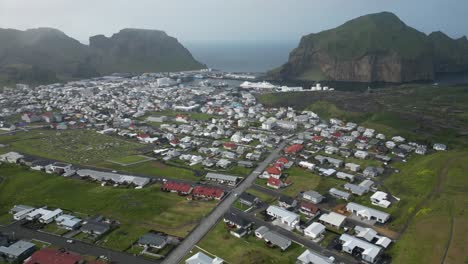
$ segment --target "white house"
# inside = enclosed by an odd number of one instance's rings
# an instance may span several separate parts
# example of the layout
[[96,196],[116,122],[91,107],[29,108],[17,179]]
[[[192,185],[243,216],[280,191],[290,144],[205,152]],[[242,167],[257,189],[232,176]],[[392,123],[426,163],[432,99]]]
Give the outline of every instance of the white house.
[[300,216],[294,213],[282,208],[277,206],[272,205],[267,208],[266,213],[270,216],[277,219],[278,220],[282,223],[287,225],[290,227],[294,228],[299,222]]
[[342,251],[352,254],[357,251],[361,252],[361,258],[365,261],[370,263],[374,263],[377,259],[379,255],[382,251],[382,248],[368,242],[347,234],[342,234],[339,239],[342,244]]
[[344,223],[346,218],[346,216],[333,212],[331,212],[327,214],[322,214],[319,219],[319,221],[327,225],[329,225],[336,228],[340,228]]
[[385,208],[388,208],[391,204],[391,203],[388,199],[388,194],[384,192],[380,191],[376,191],[370,198],[372,204]]
[[312,251],[308,249],[307,248],[297,259],[297,264],[333,264],[334,262],[334,257],[330,257],[328,258]]
[[185,261],[186,264],[220,264],[224,263],[224,260],[218,257],[212,258],[202,252],[198,252],[186,260]]
[[374,220],[380,223],[384,223],[388,221],[390,217],[391,216],[387,213],[371,208],[355,203],[352,202],[347,204],[346,208],[348,212],[352,212],[358,216],[365,218],[369,220]]
[[320,237],[325,231],[326,227],[322,224],[315,222],[304,229],[304,235],[313,239],[316,239]]

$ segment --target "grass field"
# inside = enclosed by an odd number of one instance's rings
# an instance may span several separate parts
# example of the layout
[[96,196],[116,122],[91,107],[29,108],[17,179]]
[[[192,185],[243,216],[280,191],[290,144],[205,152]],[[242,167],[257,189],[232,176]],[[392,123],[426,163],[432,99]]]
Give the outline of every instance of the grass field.
[[136,155],[129,155],[131,156],[127,156],[116,158],[109,161],[111,161],[117,163],[126,164],[130,164],[143,161],[148,160],[148,158],[142,156]]
[[29,171],[21,167],[2,165],[0,171],[5,180],[0,185],[0,215],[5,214],[16,204],[25,204],[35,206],[41,206],[46,205],[60,208],[89,215],[101,214],[120,222],[120,227],[104,238],[103,245],[118,250],[124,250],[142,235],[151,229],[162,231],[172,235],[183,237],[196,225],[198,221],[214,207],[214,202],[189,201],[177,195],[162,192],[155,185],[139,190],[108,187],[104,187],[81,180],[69,179],[37,172]]
[[22,153],[79,164],[92,164],[100,161],[125,157],[136,153],[138,149],[143,147],[144,145],[127,141],[113,137],[99,134],[91,130],[68,130],[64,131],[42,130],[36,130],[25,132],[19,132],[13,135],[4,136],[0,136],[0,143],[9,144],[11,149]]
[[[468,169],[468,151],[453,151],[452,152],[440,153],[426,157],[422,157],[415,161],[405,165],[407,171],[396,177],[389,179],[386,183],[395,195],[399,195],[407,201],[403,205],[399,205],[401,213],[400,220],[405,218],[413,213],[414,217],[409,223],[408,229],[390,251],[395,263],[468,263],[468,216],[466,212],[468,207],[468,177],[466,173]],[[397,222],[399,228],[404,223]]]
[[212,230],[199,242],[198,246],[223,259],[232,264],[255,263],[294,263],[299,255],[306,249],[294,243],[284,252],[277,248],[269,248],[264,244],[263,240],[259,240],[251,234],[246,238],[237,238],[229,234],[229,232],[222,221],[217,224],[213,230]]

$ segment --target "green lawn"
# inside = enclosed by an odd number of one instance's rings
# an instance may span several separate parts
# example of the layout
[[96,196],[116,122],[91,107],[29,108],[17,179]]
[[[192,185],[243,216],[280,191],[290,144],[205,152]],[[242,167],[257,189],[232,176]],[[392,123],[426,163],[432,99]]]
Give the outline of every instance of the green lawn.
[[132,154],[136,154],[138,149],[144,147],[144,145],[105,135],[103,135],[91,130],[68,130],[64,131],[42,130],[34,130],[26,132],[19,132],[14,135],[0,136],[0,143],[9,144],[11,149],[22,153],[79,164],[92,164],[100,161],[125,157]]
[[258,190],[251,188],[246,191],[246,192],[251,194],[257,197],[263,201],[264,202],[269,204],[273,203],[276,199],[276,197],[270,195],[260,191],[256,191]]
[[105,216],[116,220],[121,223],[120,227],[105,237],[103,245],[118,250],[124,250],[142,235],[152,229],[162,231],[172,235],[183,237],[196,225],[198,221],[214,207],[215,202],[190,201],[175,194],[161,192],[156,184],[140,190],[109,187],[103,187],[99,185],[81,180],[71,179],[30,171],[18,166],[2,165],[0,171],[5,179],[0,186],[0,215],[7,213],[14,204],[25,204],[35,206],[47,205],[51,207],[57,207],[74,212],[79,212],[89,215],[101,214]]
[[148,160],[148,158],[142,156],[136,155],[129,155],[131,156],[126,156],[117,158],[110,160],[113,162],[124,164],[129,164],[142,161]]
[[294,263],[299,255],[306,249],[294,243],[284,252],[277,248],[269,248],[264,244],[263,240],[259,240],[251,234],[246,238],[238,238],[231,236],[222,221],[216,225],[214,229],[209,232],[199,243],[198,246],[207,251],[225,260],[229,263],[233,264],[237,263],[241,264],[246,263]]
[[305,169],[296,166],[284,171],[289,174],[287,180],[292,182],[293,184],[281,190],[282,193],[292,197],[296,197],[301,191],[315,190],[320,182],[321,178],[317,175]]

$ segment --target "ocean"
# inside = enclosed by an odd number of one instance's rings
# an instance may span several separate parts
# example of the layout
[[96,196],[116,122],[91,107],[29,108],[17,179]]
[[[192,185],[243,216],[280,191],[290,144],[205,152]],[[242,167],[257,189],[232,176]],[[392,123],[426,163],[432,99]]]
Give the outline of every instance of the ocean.
[[183,43],[197,60],[211,68],[231,72],[248,72],[261,73],[266,72],[282,65],[288,60],[289,54],[298,44],[294,42],[286,43],[268,42],[260,41],[256,43]]

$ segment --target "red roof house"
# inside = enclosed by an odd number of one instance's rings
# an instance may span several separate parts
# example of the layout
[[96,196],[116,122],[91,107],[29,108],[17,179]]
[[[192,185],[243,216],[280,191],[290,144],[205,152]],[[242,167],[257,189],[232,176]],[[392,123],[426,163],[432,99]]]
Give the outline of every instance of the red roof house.
[[226,149],[234,150],[237,149],[237,145],[235,143],[229,142],[227,142],[223,144],[223,147]]
[[271,166],[267,168],[264,173],[266,175],[264,176],[273,177],[279,179],[281,177],[282,173],[280,169],[278,167],[274,166]]
[[277,161],[277,163],[287,164],[289,161],[286,157],[280,157]]
[[221,199],[224,194],[224,190],[219,188],[215,188],[202,186],[196,186],[193,190],[192,194],[196,197],[210,198],[219,199],[217,200]]
[[301,202],[300,205],[300,209],[299,207],[300,212],[304,214],[309,216],[313,216],[317,214],[320,210],[316,205],[311,203],[305,202]]
[[290,146],[285,148],[284,151],[287,154],[295,154],[299,152],[303,149],[303,145],[299,144],[294,144]]
[[82,258],[79,254],[67,251],[53,249],[45,248],[35,252],[32,256],[25,260],[24,264],[77,264],[82,262]]
[[267,186],[271,187],[275,189],[279,189],[282,185],[283,184],[281,180],[273,177],[271,177],[268,179]]
[[190,184],[174,182],[166,182],[162,187],[161,189],[164,191],[175,192],[185,195],[190,194],[193,189],[193,188]]
[[324,139],[323,138],[322,136],[314,136],[313,135],[312,140],[316,142],[320,142]]

